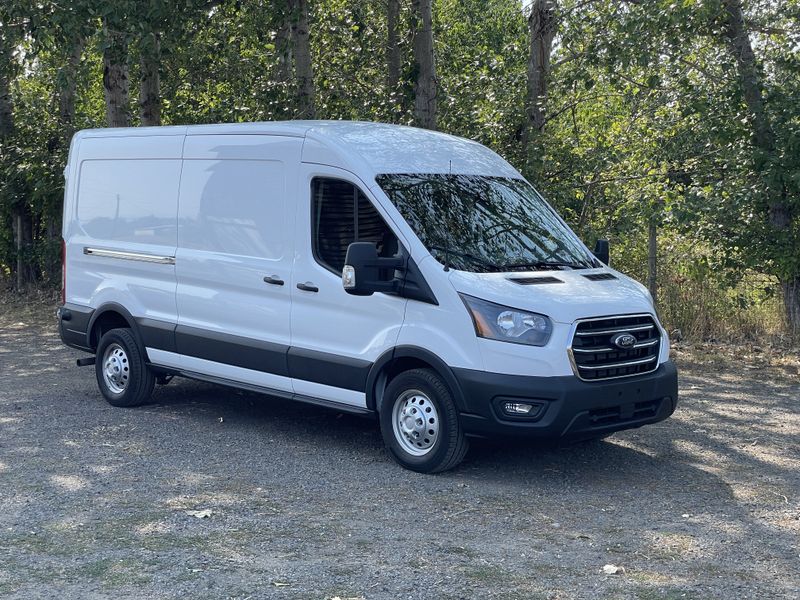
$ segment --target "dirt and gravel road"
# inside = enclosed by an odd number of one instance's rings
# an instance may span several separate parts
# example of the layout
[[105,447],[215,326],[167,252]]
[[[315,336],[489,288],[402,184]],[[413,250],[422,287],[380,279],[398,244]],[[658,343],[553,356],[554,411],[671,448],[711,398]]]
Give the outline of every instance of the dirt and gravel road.
[[[800,598],[800,378],[796,372],[724,361],[703,364],[681,361],[682,406],[671,420],[647,428],[621,433],[605,441],[554,450],[486,442],[475,444],[460,469],[430,477],[402,470],[389,459],[373,422],[325,410],[182,379],[157,389],[153,404],[135,409],[114,409],[97,393],[92,370],[73,366],[79,353],[62,347],[52,328],[41,319],[5,312],[0,327],[0,598],[288,598],[440,599],[445,598],[628,598],[649,599],[718,598]],[[604,574],[604,565],[623,567],[618,574]],[[189,511],[211,511],[205,519]]]

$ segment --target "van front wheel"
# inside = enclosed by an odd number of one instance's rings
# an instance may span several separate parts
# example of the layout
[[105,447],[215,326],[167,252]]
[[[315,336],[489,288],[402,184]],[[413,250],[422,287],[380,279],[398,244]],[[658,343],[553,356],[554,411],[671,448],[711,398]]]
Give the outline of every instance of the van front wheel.
[[445,382],[434,372],[428,369],[415,369],[403,373],[394,378],[387,387],[380,412],[380,423],[384,442],[395,460],[404,467],[418,472],[429,473],[441,472],[453,468],[461,462],[468,448],[468,443],[461,427],[451,392]]
[[144,355],[130,331],[122,327],[106,332],[100,340],[97,349],[95,367],[97,382],[102,394],[111,405],[119,407],[128,407],[137,406],[146,402],[152,393],[155,381],[154,375],[145,362]]

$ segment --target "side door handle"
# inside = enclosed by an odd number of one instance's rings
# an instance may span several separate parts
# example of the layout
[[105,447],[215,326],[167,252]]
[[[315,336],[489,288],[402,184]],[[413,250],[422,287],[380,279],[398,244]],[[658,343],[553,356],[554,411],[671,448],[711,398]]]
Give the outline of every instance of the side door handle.
[[301,290],[311,292],[318,292],[319,288],[312,283],[311,282],[307,282],[305,283],[299,283],[295,286]]
[[277,275],[273,275],[269,276],[265,276],[263,279],[264,282],[273,285],[283,286],[284,284],[284,280],[280,279]]

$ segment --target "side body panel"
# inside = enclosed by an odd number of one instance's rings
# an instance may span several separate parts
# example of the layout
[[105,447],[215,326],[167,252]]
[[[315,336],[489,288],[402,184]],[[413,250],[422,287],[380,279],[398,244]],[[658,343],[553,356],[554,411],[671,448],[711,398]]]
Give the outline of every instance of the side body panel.
[[[342,402],[358,406],[366,406],[365,383],[372,363],[387,350],[395,346],[403,322],[407,300],[398,296],[379,293],[365,297],[353,296],[344,291],[340,275],[333,273],[316,260],[312,251],[311,184],[315,176],[345,180],[361,189],[395,233],[399,233],[397,227],[372,197],[367,186],[350,172],[332,167],[302,163],[300,172],[296,207],[295,248],[291,290],[292,296],[291,322],[292,330],[292,348],[289,353],[289,365],[296,393]],[[317,292],[299,289],[297,284],[317,287]],[[398,237],[401,244],[407,244],[401,233]]]
[[191,135],[186,138],[179,206],[178,248],[176,252],[178,321],[175,356],[162,356],[162,364],[287,391],[293,390],[285,358],[291,341],[289,318],[293,220],[293,203],[302,138],[261,135]]
[[174,322],[176,318],[174,260],[177,236],[177,197],[181,166],[182,134],[156,136],[83,136],[75,141],[75,156],[68,167],[70,183],[65,204],[63,232],[66,250],[66,301],[94,308],[113,302],[123,305],[135,316]]
[[450,367],[461,367],[477,369],[484,369],[473,324],[466,308],[451,284],[441,265],[431,257],[427,257],[419,263],[420,270],[437,298],[439,305],[410,301],[407,308],[406,319],[398,340],[398,345],[417,347],[428,351],[438,357]]

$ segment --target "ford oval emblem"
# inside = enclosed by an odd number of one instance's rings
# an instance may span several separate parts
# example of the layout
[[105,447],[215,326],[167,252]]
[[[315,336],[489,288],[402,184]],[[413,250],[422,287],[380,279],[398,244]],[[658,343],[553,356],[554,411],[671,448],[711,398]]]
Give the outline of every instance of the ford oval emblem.
[[633,348],[637,341],[637,338],[633,335],[627,332],[623,332],[616,335],[611,339],[611,343],[615,346],[621,349],[627,350]]

